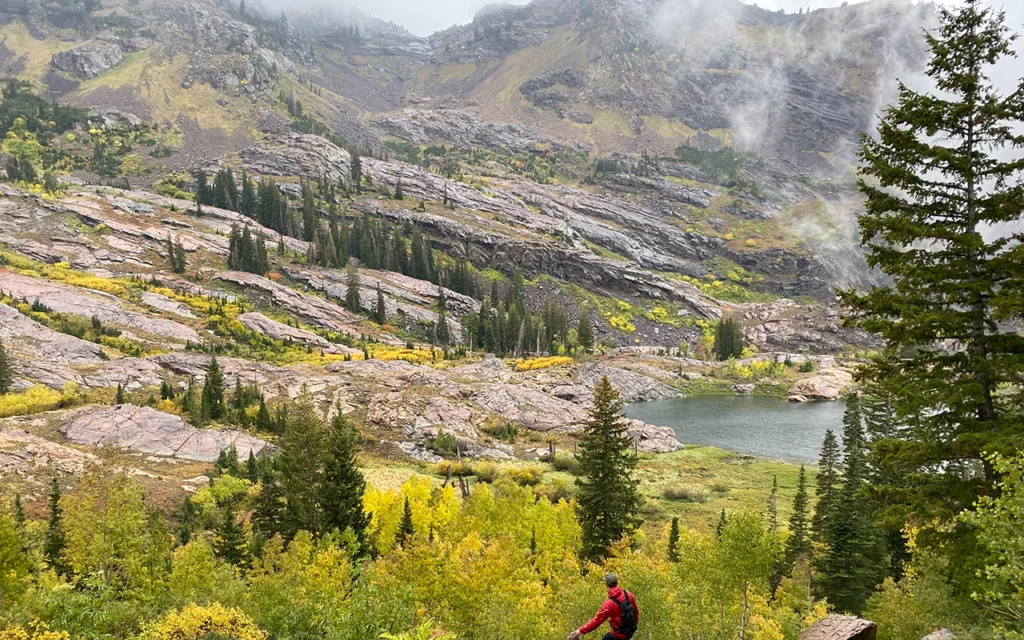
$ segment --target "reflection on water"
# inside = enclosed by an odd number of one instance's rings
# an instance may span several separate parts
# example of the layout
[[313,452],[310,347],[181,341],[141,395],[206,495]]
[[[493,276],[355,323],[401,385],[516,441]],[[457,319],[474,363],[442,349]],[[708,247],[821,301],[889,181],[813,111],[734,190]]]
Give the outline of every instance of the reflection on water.
[[845,404],[841,402],[790,403],[778,398],[732,395],[702,396],[633,404],[626,407],[628,417],[655,425],[673,428],[680,442],[718,447],[739,453],[798,462],[817,462],[826,429],[831,429],[840,435]]

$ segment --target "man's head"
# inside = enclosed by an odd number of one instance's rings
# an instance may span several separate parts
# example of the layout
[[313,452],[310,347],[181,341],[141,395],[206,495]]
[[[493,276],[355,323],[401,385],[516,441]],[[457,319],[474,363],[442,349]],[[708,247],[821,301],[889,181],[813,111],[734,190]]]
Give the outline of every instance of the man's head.
[[605,583],[608,588],[613,588],[618,586],[618,579],[616,574],[612,573],[605,574]]

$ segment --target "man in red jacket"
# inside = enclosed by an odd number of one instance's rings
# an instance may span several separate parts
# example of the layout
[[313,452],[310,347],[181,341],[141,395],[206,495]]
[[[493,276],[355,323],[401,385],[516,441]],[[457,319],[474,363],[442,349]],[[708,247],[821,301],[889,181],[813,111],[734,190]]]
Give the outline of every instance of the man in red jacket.
[[636,630],[639,619],[639,611],[636,600],[633,594],[620,588],[616,574],[606,574],[605,581],[608,591],[608,598],[602,605],[593,619],[586,624],[570,634],[568,640],[576,640],[583,635],[593,632],[608,619],[611,630],[604,636],[603,640],[627,640],[632,637]]

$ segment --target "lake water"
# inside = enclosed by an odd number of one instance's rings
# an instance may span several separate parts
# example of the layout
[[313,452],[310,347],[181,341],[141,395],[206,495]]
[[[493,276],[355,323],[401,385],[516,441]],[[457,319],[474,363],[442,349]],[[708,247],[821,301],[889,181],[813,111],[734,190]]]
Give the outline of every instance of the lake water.
[[655,425],[673,428],[681,443],[714,446],[738,453],[797,462],[817,462],[826,429],[831,429],[841,436],[843,412],[846,406],[840,402],[791,403],[779,398],[733,395],[694,396],[692,397],[633,404],[626,407],[627,417]]

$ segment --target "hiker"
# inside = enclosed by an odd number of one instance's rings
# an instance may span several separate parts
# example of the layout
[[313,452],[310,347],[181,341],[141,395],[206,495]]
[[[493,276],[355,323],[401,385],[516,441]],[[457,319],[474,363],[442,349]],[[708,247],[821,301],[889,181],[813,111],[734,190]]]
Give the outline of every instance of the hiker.
[[609,621],[611,630],[604,636],[603,640],[627,640],[633,636],[637,629],[639,617],[639,612],[636,600],[633,594],[620,588],[616,574],[606,574],[605,581],[608,591],[608,598],[602,605],[592,620],[569,635],[568,640],[576,640],[582,636],[594,631],[603,624],[605,620]]

